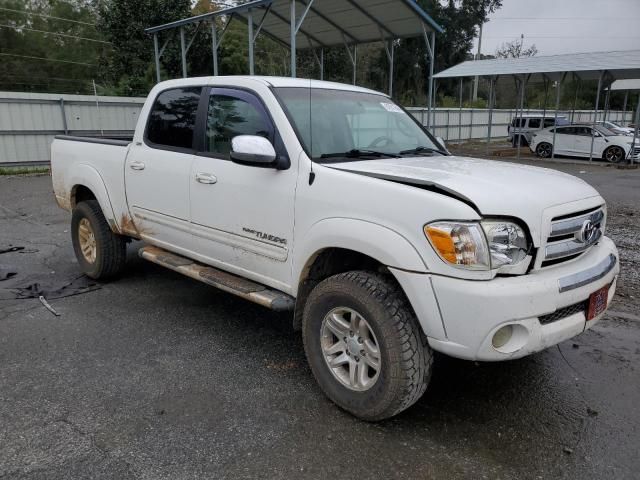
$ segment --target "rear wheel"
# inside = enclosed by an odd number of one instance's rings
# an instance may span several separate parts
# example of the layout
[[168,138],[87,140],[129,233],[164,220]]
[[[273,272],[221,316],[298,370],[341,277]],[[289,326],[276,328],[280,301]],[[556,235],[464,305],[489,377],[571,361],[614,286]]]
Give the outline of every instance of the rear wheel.
[[94,200],[87,200],[79,203],[73,210],[71,226],[72,242],[76,257],[81,268],[86,275],[95,279],[107,279],[116,276],[124,269],[126,261],[126,238],[112,232],[103,214],[98,202]]
[[625,157],[625,153],[623,148],[618,146],[612,146],[607,148],[603,154],[603,158],[607,161],[611,163],[618,163],[622,161]]
[[361,419],[375,421],[390,417],[409,407],[421,397],[429,382],[433,357],[425,337],[403,293],[391,279],[375,273],[363,271],[352,271],[330,277],[316,286],[306,302],[303,321],[303,335],[306,355],[314,375],[321,388],[334,403]]
[[550,143],[546,142],[542,142],[537,145],[536,150],[536,155],[541,158],[547,158],[551,157],[552,153],[552,146]]

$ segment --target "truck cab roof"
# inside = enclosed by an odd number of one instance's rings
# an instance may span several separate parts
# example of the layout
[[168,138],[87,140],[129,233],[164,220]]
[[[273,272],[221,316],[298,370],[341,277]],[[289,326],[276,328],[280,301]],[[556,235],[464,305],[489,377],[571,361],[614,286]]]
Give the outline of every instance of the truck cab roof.
[[157,84],[156,87],[162,89],[180,86],[200,85],[204,84],[226,86],[233,85],[240,81],[258,82],[265,86],[270,87],[315,88],[337,90],[342,90],[382,95],[387,96],[387,94],[358,86],[326,81],[309,79],[271,76],[261,76],[237,75],[235,76],[219,76],[193,77],[163,81]]

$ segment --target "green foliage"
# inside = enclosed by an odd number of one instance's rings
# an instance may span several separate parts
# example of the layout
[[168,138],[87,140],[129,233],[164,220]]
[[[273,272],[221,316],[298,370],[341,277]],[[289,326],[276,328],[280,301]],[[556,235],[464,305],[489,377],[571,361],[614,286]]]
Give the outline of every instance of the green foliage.
[[72,93],[88,93],[92,90],[91,81],[98,73],[98,56],[104,51],[110,48],[108,44],[98,42],[105,40],[95,28],[96,12],[94,3],[86,0],[4,0],[0,4],[0,45],[0,90],[7,90]]

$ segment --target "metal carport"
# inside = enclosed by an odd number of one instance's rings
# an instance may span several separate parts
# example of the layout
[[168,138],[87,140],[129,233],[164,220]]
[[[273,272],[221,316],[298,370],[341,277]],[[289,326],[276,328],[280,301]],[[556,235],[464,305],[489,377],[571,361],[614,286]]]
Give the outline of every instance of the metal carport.
[[[320,77],[324,77],[323,48],[341,45],[345,46],[353,67],[353,83],[356,77],[357,45],[365,43],[380,42],[384,44],[389,63],[389,95],[393,93],[394,40],[422,36],[427,46],[427,55],[430,67],[429,77],[428,108],[432,108],[434,59],[435,55],[435,32],[441,33],[443,29],[412,0],[257,0],[241,5],[176,21],[146,29],[147,34],[153,34],[157,77],[160,82],[160,58],[171,37],[168,37],[160,48],[158,35],[161,31],[179,29],[183,77],[187,76],[186,55],[199,29],[208,23],[211,30],[212,42],[213,74],[218,76],[218,48],[231,21],[236,18],[248,25],[249,64],[249,74],[254,74],[254,47],[258,34],[262,33],[291,50],[291,76],[296,77],[296,50],[301,49],[311,49],[320,68]],[[191,39],[186,41],[184,26],[197,23],[197,28]],[[224,18],[220,32],[215,20],[220,17]]]
[[[598,80],[598,87],[595,105],[594,127],[597,119],[600,102],[600,93],[603,88],[610,85],[616,80],[640,78],[640,50],[597,52],[521,58],[493,59],[464,62],[434,75],[434,79],[451,78],[459,78],[461,86],[464,77],[487,77],[490,81],[489,105],[490,119],[487,140],[487,145],[491,138],[491,112],[494,106],[496,81],[501,77],[511,77],[516,79],[519,84],[519,109],[521,119],[524,106],[524,94],[527,83],[531,81],[557,82],[556,101],[554,118],[557,119],[562,83],[569,74],[580,80]],[[593,156],[593,134],[590,156],[590,162]],[[520,155],[520,144],[518,140],[518,159]]]

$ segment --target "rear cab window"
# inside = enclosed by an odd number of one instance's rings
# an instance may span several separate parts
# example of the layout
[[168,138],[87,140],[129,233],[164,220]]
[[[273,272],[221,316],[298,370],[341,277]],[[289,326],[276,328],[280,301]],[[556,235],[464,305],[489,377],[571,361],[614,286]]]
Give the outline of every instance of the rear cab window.
[[145,141],[149,146],[156,148],[183,151],[192,151],[197,112],[202,88],[203,87],[187,87],[165,90],[158,95],[149,114],[145,135]]

